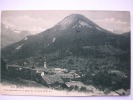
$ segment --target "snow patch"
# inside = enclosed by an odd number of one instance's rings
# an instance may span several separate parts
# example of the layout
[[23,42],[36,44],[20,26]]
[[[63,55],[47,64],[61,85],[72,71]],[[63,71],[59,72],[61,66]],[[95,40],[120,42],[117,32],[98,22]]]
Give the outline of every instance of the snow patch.
[[19,46],[15,49],[17,50],[22,49],[20,48],[24,45],[23,44]]
[[76,28],[77,27],[77,23],[76,25],[71,28]]
[[80,25],[85,26],[89,26],[89,24],[83,21],[79,21]]
[[84,27],[85,26],[90,28],[94,28],[92,26],[87,23],[83,21],[79,21],[79,24]]
[[53,38],[52,42],[55,42],[56,38]]
[[28,38],[29,37],[25,37],[24,40],[27,40]]
[[71,28],[75,28],[78,27],[76,28],[81,27],[81,25],[77,25],[77,24]]

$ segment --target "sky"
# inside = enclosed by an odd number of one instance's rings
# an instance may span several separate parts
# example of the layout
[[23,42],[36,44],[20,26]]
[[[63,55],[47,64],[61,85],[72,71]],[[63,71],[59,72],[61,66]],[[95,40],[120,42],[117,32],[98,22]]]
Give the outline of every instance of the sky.
[[18,10],[14,11],[10,10],[11,11],[2,11],[1,20],[1,22],[7,26],[17,30],[27,30],[31,32],[32,34],[36,34],[52,27],[56,24],[62,20],[67,16],[71,14],[81,14],[88,18],[97,24],[101,27],[108,30],[116,32],[119,34],[130,31],[130,12],[126,11],[96,11],[90,10],[92,11],[86,10],[35,10]]

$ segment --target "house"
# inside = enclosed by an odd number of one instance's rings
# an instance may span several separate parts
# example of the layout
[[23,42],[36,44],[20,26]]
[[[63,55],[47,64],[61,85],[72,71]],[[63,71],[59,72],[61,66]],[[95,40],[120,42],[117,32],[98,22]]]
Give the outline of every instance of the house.
[[69,71],[67,69],[63,68],[64,69],[59,68],[55,68],[52,70],[56,73],[67,73]]
[[67,69],[55,68],[48,68],[50,69],[46,69],[45,72],[47,74],[53,74],[64,73],[68,73],[68,70]]
[[31,70],[31,75],[39,74],[44,73],[45,69],[43,68],[35,68]]
[[40,83],[46,86],[50,87],[59,88],[64,87],[62,88],[66,87],[65,83],[64,82],[59,76],[55,75],[43,75],[45,76],[40,76],[40,78],[38,78],[39,80],[38,79],[39,83]]
[[70,73],[60,73],[56,74],[58,75],[66,82],[68,82],[72,80],[76,80],[80,78],[80,77],[77,73],[73,72],[68,72]]
[[76,70],[72,70],[68,73],[76,73]]
[[72,82],[68,82],[64,83],[66,84],[68,88],[72,86],[78,86],[78,88],[85,87],[86,87],[82,82],[78,81],[70,81]]
[[62,81],[67,82],[71,81],[72,78],[73,80],[73,75],[68,73],[67,74],[63,73],[56,74],[59,76],[64,80]]

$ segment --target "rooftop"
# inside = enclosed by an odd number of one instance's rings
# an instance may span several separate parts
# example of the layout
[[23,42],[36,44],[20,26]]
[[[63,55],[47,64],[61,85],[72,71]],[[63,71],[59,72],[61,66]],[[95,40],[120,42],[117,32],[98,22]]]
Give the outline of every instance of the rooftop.
[[64,82],[59,76],[55,75],[43,75],[45,76],[41,76],[47,83],[48,84],[60,83],[64,83]]
[[72,82],[68,82],[64,83],[69,87],[72,86],[76,86],[83,87],[81,86],[85,87],[85,86],[82,82],[78,81],[70,81]]

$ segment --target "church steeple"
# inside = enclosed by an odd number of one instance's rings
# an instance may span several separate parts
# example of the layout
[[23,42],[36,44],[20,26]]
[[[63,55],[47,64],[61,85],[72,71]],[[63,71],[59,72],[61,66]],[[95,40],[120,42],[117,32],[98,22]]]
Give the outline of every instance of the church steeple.
[[47,68],[46,63],[46,58],[44,56],[44,68],[46,69]]

